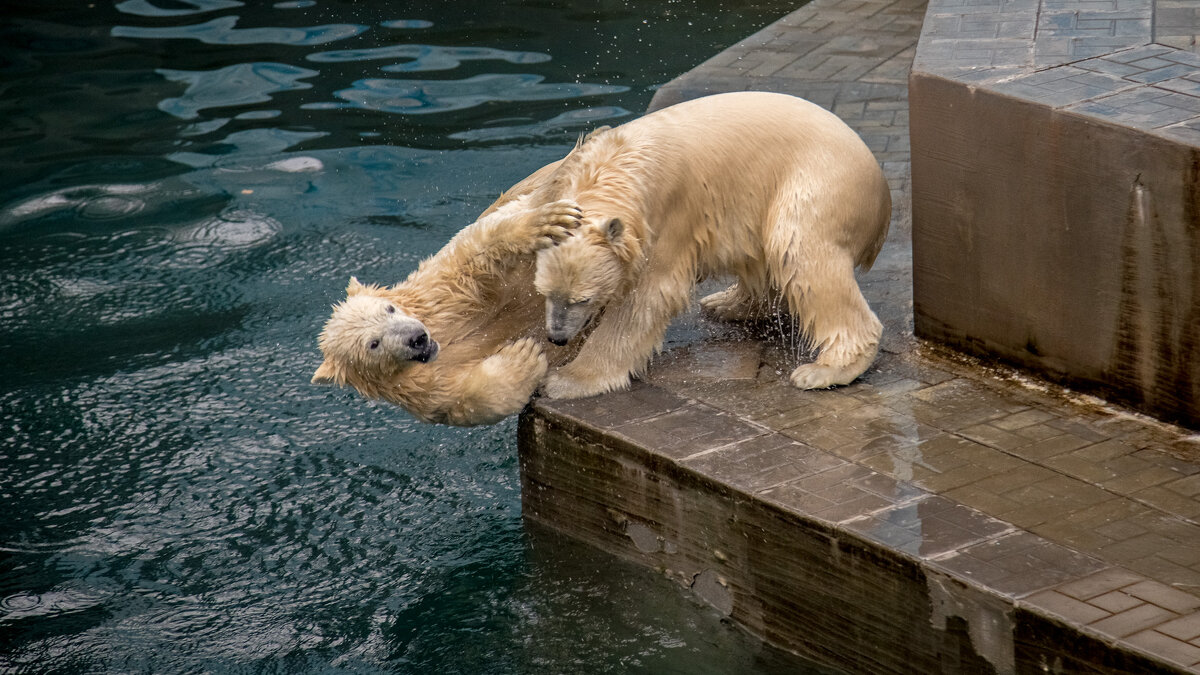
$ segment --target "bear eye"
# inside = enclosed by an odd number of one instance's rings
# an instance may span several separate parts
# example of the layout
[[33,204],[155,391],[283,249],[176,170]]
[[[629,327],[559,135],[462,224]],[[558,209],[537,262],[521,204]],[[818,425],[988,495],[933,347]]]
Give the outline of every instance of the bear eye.
[[396,312],[394,311],[396,311],[394,306],[390,305],[388,305],[386,309],[387,313],[391,314]]
[[369,344],[369,349],[374,350],[378,348],[380,344],[380,340],[376,339],[373,339]]

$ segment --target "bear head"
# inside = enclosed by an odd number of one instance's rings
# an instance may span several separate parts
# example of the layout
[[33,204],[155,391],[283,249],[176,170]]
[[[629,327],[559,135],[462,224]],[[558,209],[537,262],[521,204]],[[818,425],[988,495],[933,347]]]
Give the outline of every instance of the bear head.
[[404,311],[388,298],[386,290],[378,286],[362,284],[352,277],[348,286],[346,299],[335,306],[319,337],[319,346],[325,358],[312,377],[312,383],[361,386],[364,382],[377,382],[388,379],[403,369],[417,363],[428,363],[437,358],[439,347],[422,322]]
[[586,223],[570,237],[559,243],[538,252],[536,264],[535,289],[545,297],[547,338],[556,345],[565,345],[582,330],[617,294],[623,283],[626,274],[623,247],[626,234],[622,221],[617,218],[605,218],[598,222]]

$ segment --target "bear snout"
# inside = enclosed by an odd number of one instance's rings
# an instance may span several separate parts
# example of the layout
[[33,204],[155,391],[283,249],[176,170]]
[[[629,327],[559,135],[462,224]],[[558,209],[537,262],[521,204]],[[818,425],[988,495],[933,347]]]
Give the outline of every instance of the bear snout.
[[[437,342],[429,338],[426,334],[419,340],[420,344],[420,350],[413,360],[423,363],[428,363],[433,361],[437,358],[439,351],[439,346]],[[415,337],[413,341],[418,341]]]
[[421,352],[426,350],[429,342],[428,336],[425,332],[411,337],[407,340],[407,346],[415,351]]
[[437,344],[423,328],[421,331],[409,336],[403,340],[403,344],[410,351],[411,355],[408,359],[422,363],[427,363],[435,359],[438,353],[439,348]]
[[422,363],[427,363],[435,359],[439,350],[439,346],[432,338],[423,324],[416,319],[407,318],[391,321],[387,329],[387,342],[392,346],[390,350],[394,358],[405,361],[414,361]]

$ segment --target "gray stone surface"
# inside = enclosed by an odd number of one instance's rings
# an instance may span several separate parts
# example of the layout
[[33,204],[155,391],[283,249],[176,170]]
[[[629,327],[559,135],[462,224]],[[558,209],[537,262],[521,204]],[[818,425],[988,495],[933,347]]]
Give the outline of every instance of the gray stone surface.
[[[890,180],[895,207],[890,236],[874,269],[859,280],[885,326],[884,348],[876,364],[856,384],[831,390],[802,392],[787,385],[786,374],[806,357],[780,324],[724,326],[690,313],[678,320],[646,378],[628,391],[576,401],[536,400],[521,419],[520,441],[525,516],[664,572],[767,641],[856,672],[1043,672],[1043,665],[1065,672],[1200,672],[1200,445],[1190,432],[914,338],[907,79],[925,6],[922,1],[817,0],[660,89],[652,108],[720,90],[768,89],[805,96],[840,115],[871,144]],[[1016,74],[1055,49],[1077,54],[1145,27],[1141,0],[1045,1],[1045,17],[1028,13],[1038,0],[931,0],[925,38],[938,50],[988,67],[983,75],[973,64],[955,72],[982,81]],[[1086,100],[1066,91],[1135,91],[1157,64],[1103,52],[1061,66],[1064,70],[1020,83],[1070,106]],[[1040,29],[1035,17],[1055,39],[1040,53],[1014,44]],[[1181,19],[1170,27],[1180,44],[1191,35]],[[960,30],[978,34],[973,45],[948,36]],[[1189,17],[1189,2],[1170,7]],[[1175,72],[1158,83],[1190,79]]]
[[914,256],[916,333],[979,354],[996,356],[1172,421],[1200,427],[1200,302],[1200,90],[1200,62],[1189,8],[1163,0],[932,0],[910,81],[914,192]]

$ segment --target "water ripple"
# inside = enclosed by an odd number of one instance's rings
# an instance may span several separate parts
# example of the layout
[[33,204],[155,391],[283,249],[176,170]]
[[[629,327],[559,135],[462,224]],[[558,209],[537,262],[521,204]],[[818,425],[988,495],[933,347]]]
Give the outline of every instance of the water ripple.
[[174,0],[176,4],[190,5],[191,9],[167,9],[159,7],[146,0],[126,0],[115,5],[115,9],[124,13],[150,17],[171,17],[197,14],[243,6],[245,3],[235,0]]
[[598,106],[568,111],[545,121],[516,125],[504,125],[478,128],[450,134],[450,138],[462,140],[490,142],[524,140],[550,137],[560,134],[569,129],[592,126],[598,122],[616,119],[634,114],[627,109],[617,106]]
[[18,221],[40,217],[49,212],[71,209],[83,218],[98,220],[127,216],[141,211],[145,206],[142,196],[154,193],[159,186],[155,184],[115,184],[111,185],[90,185],[67,188],[28,199],[0,212],[0,228]]
[[356,36],[368,30],[369,26],[354,24],[334,24],[302,28],[266,27],[239,29],[235,28],[238,16],[225,16],[200,24],[172,27],[113,26],[111,36],[144,39],[195,39],[207,44],[221,45],[280,44],[303,46],[322,44]]
[[238,64],[210,71],[192,71],[161,69],[155,71],[168,80],[188,84],[183,96],[161,100],[158,105],[158,109],[182,119],[194,119],[199,117],[199,111],[206,109],[246,105],[270,101],[274,92],[308,89],[311,85],[300,80],[320,75],[318,71],[277,63],[260,63]]
[[0,625],[26,619],[80,611],[99,605],[107,595],[94,589],[71,587],[65,587],[40,593],[29,591],[20,591],[0,599]]
[[412,59],[405,63],[386,66],[381,69],[388,72],[411,72],[451,70],[460,66],[463,61],[495,60],[518,64],[542,63],[551,60],[550,55],[536,52],[512,51],[481,47],[450,47],[414,44],[405,44],[373,48],[321,52],[307,56],[307,60],[315,62],[343,62],[388,59]]
[[242,209],[231,209],[214,218],[203,222],[194,227],[177,233],[180,241],[204,248],[206,256],[211,256],[214,249],[226,251],[257,246],[273,239],[282,229],[282,225],[276,220],[265,215]]
[[412,115],[437,113],[471,108],[495,101],[513,102],[569,99],[622,92],[629,88],[623,86],[582,83],[558,83],[542,84],[543,76],[530,74],[484,74],[461,80],[407,80],[378,78],[357,80],[351,88],[336,91],[335,95],[348,103],[315,103],[302,106],[307,109],[321,109],[349,107]]
[[381,22],[381,26],[388,28],[405,29],[423,29],[433,27],[433,22],[425,20],[411,20],[393,20]]

